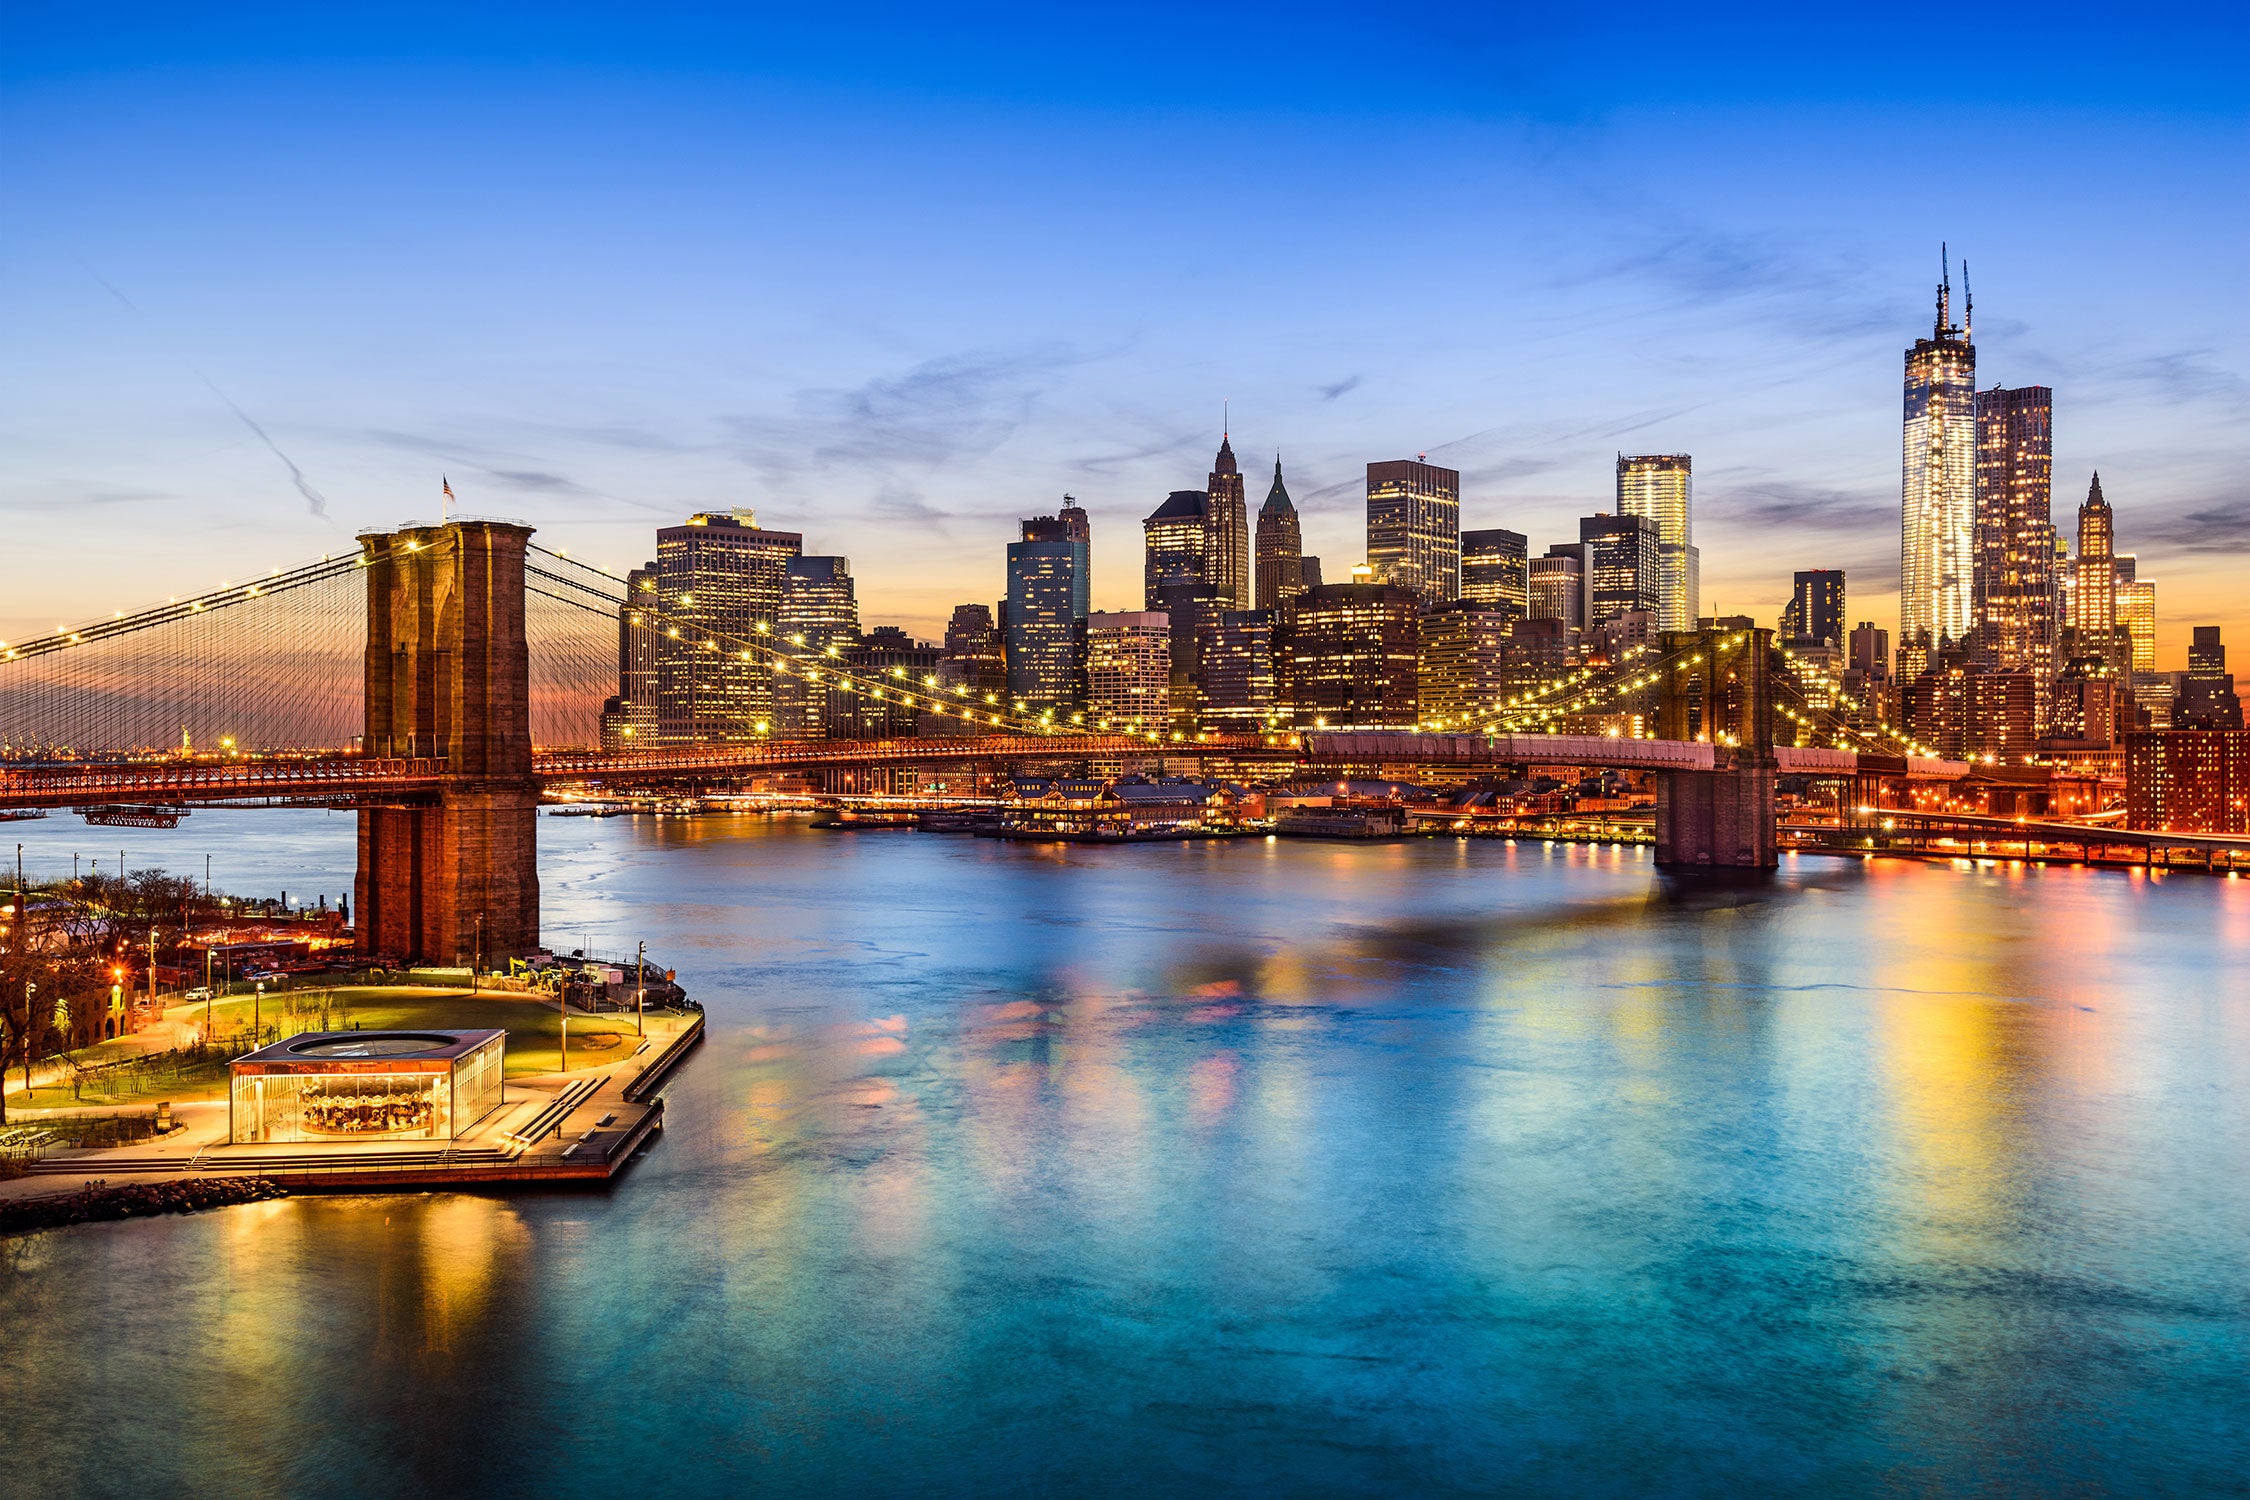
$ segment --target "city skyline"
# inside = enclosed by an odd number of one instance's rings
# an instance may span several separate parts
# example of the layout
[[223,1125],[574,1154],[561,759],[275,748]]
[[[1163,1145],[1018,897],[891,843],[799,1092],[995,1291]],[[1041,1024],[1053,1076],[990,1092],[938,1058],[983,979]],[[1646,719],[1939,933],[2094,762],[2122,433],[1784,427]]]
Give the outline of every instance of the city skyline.
[[[1897,351],[1926,321],[1938,241],[1973,259],[1984,300],[1979,382],[2055,391],[2054,483],[2074,495],[2098,466],[2120,515],[2119,546],[2164,583],[2157,656],[2177,669],[2191,620],[2250,626],[2226,580],[2244,554],[2240,241],[2239,83],[2167,70],[2168,88],[2085,88],[2063,20],[2051,56],[1992,46],[1962,109],[2029,111],[2008,199],[1925,202],[1894,171],[1932,132],[1908,86],[1841,64],[1778,141],[1761,124],[1779,88],[1708,38],[1678,39],[1706,68],[1616,92],[1568,45],[1491,83],[1445,72],[1422,98],[1373,104],[1339,91],[1354,49],[1325,24],[1284,42],[1306,97],[1258,81],[1162,124],[1120,112],[1174,86],[1118,59],[1059,96],[1019,81],[1068,40],[970,30],[993,58],[936,82],[899,55],[819,56],[787,29],[755,66],[732,31],[704,58],[658,26],[629,70],[566,27],[554,62],[506,61],[457,90],[458,55],[391,58],[401,93],[366,84],[369,36],[313,29],[284,60],[231,36],[226,90],[196,40],[159,24],[90,62],[63,31],[23,24],[7,62],[11,175],[9,423],[0,499],[24,554],[51,556],[90,518],[110,533],[101,595],[11,569],[0,635],[147,603],[197,559],[212,580],[336,549],[357,527],[435,518],[442,473],[470,512],[526,516],[573,549],[630,567],[649,521],[741,506],[854,564],[867,608],[933,638],[956,602],[1000,597],[992,537],[1071,492],[1113,534],[1206,472],[1223,410],[1254,473],[1282,451],[1310,554],[1340,579],[1359,558],[1364,464],[1421,454],[1462,473],[1462,526],[1563,539],[1610,494],[1616,451],[1694,453],[1705,610],[1778,617],[1795,570],[1844,567],[1867,618],[1896,620]],[[1241,191],[1243,234],[1181,242],[1165,209],[1219,159]],[[1363,210],[1404,189],[1434,208],[1435,230],[1402,242]],[[1095,547],[1096,603],[1128,608],[1137,559]],[[318,188],[329,153],[362,167],[355,199]],[[789,158],[741,147],[786,115]],[[1044,132],[997,168],[977,142]],[[913,112],[925,131],[903,152],[879,124]],[[776,201],[797,202],[786,237],[752,231]],[[611,129],[556,118],[564,100],[590,101]],[[1092,152],[1114,165],[1093,179],[1058,170]],[[1254,280],[1225,269],[1245,254],[1267,264]]]

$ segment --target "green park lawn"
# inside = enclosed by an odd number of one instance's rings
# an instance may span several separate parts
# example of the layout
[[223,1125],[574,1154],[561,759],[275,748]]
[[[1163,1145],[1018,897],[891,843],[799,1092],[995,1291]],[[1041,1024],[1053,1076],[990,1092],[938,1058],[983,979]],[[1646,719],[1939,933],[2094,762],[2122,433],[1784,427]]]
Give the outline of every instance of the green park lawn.
[[[286,1036],[313,1030],[505,1029],[507,1074],[510,1078],[560,1072],[560,1018],[554,1000],[511,993],[396,987],[341,987],[266,995],[256,1005],[258,1025]],[[156,1053],[142,1066],[117,1068],[85,1081],[76,1095],[69,1083],[40,1086],[28,1100],[20,1092],[8,1098],[10,1107],[61,1108],[222,1098],[227,1088],[227,1057],[248,1047],[253,1017],[253,998],[237,995],[210,1006],[214,1034],[223,1045],[198,1059]],[[630,1054],[637,1043],[631,1014],[571,1015],[569,1030],[570,1071],[601,1065]],[[88,1067],[125,1060],[142,1051],[132,1039],[101,1043],[74,1055]],[[200,1020],[204,1009],[199,1005],[170,1013]]]

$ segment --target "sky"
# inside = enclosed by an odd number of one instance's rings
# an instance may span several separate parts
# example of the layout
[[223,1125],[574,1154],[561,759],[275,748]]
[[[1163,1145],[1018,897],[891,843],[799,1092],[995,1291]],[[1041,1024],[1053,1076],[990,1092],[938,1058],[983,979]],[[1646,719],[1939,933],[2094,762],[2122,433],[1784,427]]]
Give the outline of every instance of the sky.
[[2094,470],[2158,599],[2160,667],[2181,667],[2190,625],[2217,622],[2250,654],[2250,50],[2250,9],[1791,8],[1233,5],[1087,7],[512,5],[143,6],[10,0],[0,36],[0,640],[344,549],[357,531],[437,518],[444,475],[467,512],[529,520],[546,543],[621,569],[651,555],[656,525],[736,506],[853,562],[864,620],[936,635],[954,603],[998,599],[1015,522],[1073,495],[1092,513],[1095,608],[1139,607],[1140,521],[1171,489],[1202,486],[1226,411],[1255,508],[1276,455],[1331,578],[1364,556],[1364,463],[1419,454],[1462,471],[1462,525],[1525,531],[1536,554],[1611,503],[1618,452],[1691,453],[1705,609],[1776,620],[1796,568],[1845,567],[1851,616],[1896,629],[1902,350],[1931,326],[1941,242],[1970,268],[1981,383],[2054,387],[2056,523],[2068,534]]

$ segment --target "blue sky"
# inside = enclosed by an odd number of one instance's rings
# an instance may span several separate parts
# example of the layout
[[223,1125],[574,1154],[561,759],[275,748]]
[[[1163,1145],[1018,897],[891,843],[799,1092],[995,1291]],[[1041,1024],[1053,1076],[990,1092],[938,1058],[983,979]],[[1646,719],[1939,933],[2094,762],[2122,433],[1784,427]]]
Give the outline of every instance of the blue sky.
[[647,554],[652,527],[692,509],[743,505],[854,561],[866,617],[932,631],[954,602],[996,598],[1011,522],[1074,492],[1094,514],[1097,608],[1138,602],[1139,517],[1207,469],[1225,400],[1255,498],[1278,447],[1315,550],[1338,572],[1361,555],[1361,465],[1420,452],[1464,470],[1464,524],[1515,526],[1542,549],[1607,500],[1617,450],[1693,453],[1707,605],[1775,616],[1795,567],[1848,567],[1854,617],[1895,625],[1900,350],[1928,326],[1941,239],[1971,263],[1982,381],[2056,387],[2058,519],[2064,526],[2095,467],[2158,596],[2164,659],[2177,665],[2189,623],[2250,624],[2240,585],[2250,542],[2250,101],[2243,11],[2174,9],[2138,27],[2067,7],[1809,17],[1800,10],[1426,8],[1384,20],[1339,7],[1139,6],[1117,10],[553,6],[95,7],[15,3],[0,28],[0,636],[10,637],[343,546],[354,529],[434,516],[441,471],[471,511],[531,519],[548,539],[621,565]]

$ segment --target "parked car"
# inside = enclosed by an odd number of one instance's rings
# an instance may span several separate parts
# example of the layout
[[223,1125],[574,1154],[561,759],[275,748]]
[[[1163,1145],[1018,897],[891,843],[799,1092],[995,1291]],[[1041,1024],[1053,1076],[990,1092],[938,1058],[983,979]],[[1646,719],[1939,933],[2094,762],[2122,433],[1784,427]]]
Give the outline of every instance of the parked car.
[[200,986],[185,991],[181,998],[188,1002],[208,1001],[213,998],[213,991],[207,987]]

